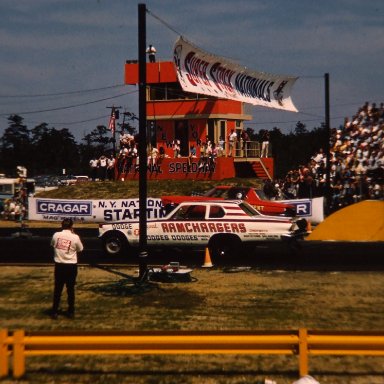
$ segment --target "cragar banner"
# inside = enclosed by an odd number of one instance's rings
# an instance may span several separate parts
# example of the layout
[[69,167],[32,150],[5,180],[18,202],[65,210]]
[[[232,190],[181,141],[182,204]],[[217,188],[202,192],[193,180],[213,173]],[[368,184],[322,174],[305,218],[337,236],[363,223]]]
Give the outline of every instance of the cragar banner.
[[[60,221],[66,218],[71,218],[75,221],[80,222],[96,222],[137,221],[139,220],[139,199],[97,200],[81,200],[59,199],[53,199],[28,197],[28,216],[29,220],[49,221]],[[161,199],[153,198],[147,198],[147,219],[154,219],[164,217],[164,211]]]
[[261,72],[253,71],[218,56],[213,55],[202,50],[194,46],[180,37],[176,42],[174,46],[174,62],[176,66],[178,79],[184,91],[235,100],[261,106],[297,112],[298,111],[291,100],[291,89],[297,78],[288,76],[276,75]]

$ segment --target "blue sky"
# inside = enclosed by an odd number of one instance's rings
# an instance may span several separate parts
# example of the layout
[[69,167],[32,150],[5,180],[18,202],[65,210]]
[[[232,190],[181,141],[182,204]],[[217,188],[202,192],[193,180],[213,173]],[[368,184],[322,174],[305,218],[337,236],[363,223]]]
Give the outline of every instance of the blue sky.
[[293,89],[292,98],[300,113],[286,112],[247,105],[247,112],[253,114],[253,120],[245,125],[256,130],[279,127],[286,133],[292,131],[299,120],[306,124],[308,129],[319,126],[324,119],[324,73],[330,73],[331,126],[341,125],[345,116],[350,118],[365,101],[380,103],[384,100],[384,3],[380,0],[222,0],[218,1],[208,0],[150,0],[146,1],[122,0],[0,0],[0,136],[8,125],[7,117],[15,112],[23,116],[25,123],[30,129],[42,122],[48,123],[50,127],[70,129],[77,141],[100,124],[108,125],[109,105],[121,106],[128,111],[137,113],[138,94],[136,87],[123,85],[125,60],[137,58],[138,24],[138,3],[145,3],[150,12],[147,16],[147,42],[156,46],[158,60],[172,60],[172,49],[179,33],[208,52],[228,58],[253,70],[300,77]]

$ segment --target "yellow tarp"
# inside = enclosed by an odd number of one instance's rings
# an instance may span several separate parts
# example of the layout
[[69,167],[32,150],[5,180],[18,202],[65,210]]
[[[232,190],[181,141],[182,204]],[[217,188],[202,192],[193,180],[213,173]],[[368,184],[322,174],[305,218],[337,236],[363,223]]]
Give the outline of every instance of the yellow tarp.
[[367,200],[346,207],[330,215],[313,230],[306,240],[317,240],[354,241],[384,241],[384,201],[372,200]]

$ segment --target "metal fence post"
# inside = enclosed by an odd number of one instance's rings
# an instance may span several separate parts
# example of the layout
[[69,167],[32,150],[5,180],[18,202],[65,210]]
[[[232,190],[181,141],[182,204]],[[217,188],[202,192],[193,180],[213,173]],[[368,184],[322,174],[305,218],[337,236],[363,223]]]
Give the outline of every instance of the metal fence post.
[[7,376],[9,372],[8,357],[8,343],[7,345],[8,330],[6,329],[1,329],[0,332],[0,378]]
[[15,378],[19,378],[23,376],[25,372],[25,353],[24,355],[25,347],[24,338],[25,334],[24,330],[16,330],[13,335],[14,339],[13,352],[13,377]]
[[304,376],[308,374],[308,330],[304,328],[300,328],[299,331],[299,373],[300,377]]

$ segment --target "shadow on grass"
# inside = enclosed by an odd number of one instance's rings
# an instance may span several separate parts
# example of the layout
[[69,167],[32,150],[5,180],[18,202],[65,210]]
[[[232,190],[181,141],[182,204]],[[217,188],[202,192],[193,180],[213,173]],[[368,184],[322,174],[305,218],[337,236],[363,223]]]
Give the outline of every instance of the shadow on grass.
[[92,264],[91,266],[121,277],[123,277],[123,279],[114,282],[106,281],[99,281],[96,283],[86,283],[79,285],[80,290],[86,287],[93,292],[106,296],[122,297],[126,296],[137,295],[142,294],[148,292],[157,287],[157,285],[151,282],[145,278],[140,278],[133,276],[127,274],[107,266],[103,266],[96,264]]

